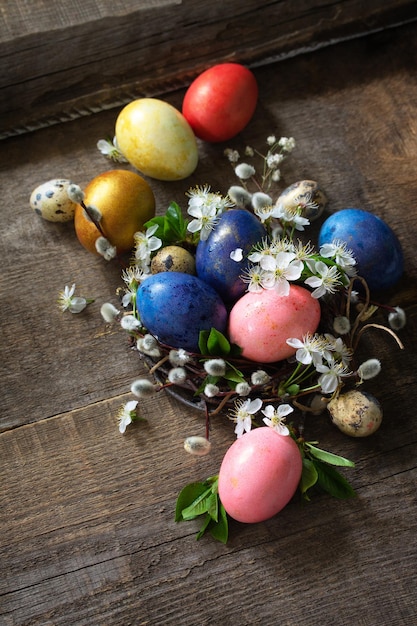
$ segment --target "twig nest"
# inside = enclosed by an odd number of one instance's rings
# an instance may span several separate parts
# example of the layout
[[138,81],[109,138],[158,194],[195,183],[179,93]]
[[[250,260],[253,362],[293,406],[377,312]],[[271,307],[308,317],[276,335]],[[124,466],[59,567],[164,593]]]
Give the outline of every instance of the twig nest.
[[379,402],[375,397],[365,392],[357,390],[351,390],[332,399],[327,406],[333,423],[345,434],[355,437],[365,437],[374,433],[380,427],[382,420],[382,410]]
[[318,185],[318,183],[312,180],[303,180],[294,183],[285,189],[278,198],[276,205],[280,204],[286,209],[291,210],[300,205],[303,207],[302,216],[312,221],[320,217],[327,203],[327,198],[323,191]]
[[70,200],[67,194],[67,190],[72,181],[65,179],[53,179],[39,185],[34,189],[30,197],[30,206],[39,216],[48,221],[55,222],[68,222],[74,219],[76,204]]
[[195,260],[193,255],[183,247],[173,245],[162,247],[153,258],[151,264],[151,273],[156,274],[162,272],[178,272],[195,275]]

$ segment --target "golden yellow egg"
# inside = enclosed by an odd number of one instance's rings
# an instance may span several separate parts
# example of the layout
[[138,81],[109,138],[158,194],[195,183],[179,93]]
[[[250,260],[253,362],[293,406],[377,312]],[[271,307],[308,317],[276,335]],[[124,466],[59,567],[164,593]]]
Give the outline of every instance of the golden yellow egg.
[[115,134],[119,148],[130,163],[143,174],[156,179],[170,181],[184,179],[193,173],[198,163],[198,151],[196,139],[193,131],[183,115],[173,106],[161,100],[152,98],[143,98],[132,101],[122,109],[116,121]]
[[[84,201],[86,205],[91,205],[100,211],[102,217],[100,224],[105,236],[109,241],[111,245],[116,247],[118,253],[129,251],[134,247],[134,233],[142,230],[145,222],[155,216],[155,201],[153,192],[149,184],[137,173],[126,170],[112,170],[103,173],[94,178],[87,186],[84,191],[85,195]],[[88,219],[82,206],[77,205],[74,218],[75,231],[80,243],[91,252],[97,254],[95,243],[101,234],[93,222]]]

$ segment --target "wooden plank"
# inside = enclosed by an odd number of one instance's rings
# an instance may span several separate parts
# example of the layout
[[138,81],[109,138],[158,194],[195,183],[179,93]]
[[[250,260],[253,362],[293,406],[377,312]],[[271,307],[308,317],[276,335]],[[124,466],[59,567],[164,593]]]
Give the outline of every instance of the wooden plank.
[[4,20],[0,33],[0,60],[2,67],[0,90],[0,137],[92,112],[128,101],[135,96],[160,94],[187,84],[197,72],[214,63],[229,60],[251,63],[258,62],[272,56],[359,35],[397,23],[417,18],[415,3],[410,0],[368,1],[348,0],[331,4],[322,0],[277,0],[270,2],[254,0],[202,3],[198,0],[176,0],[131,2],[107,3],[95,0],[67,3],[62,0],[51,5],[17,2],[2,11]]
[[[142,369],[125,342],[125,335],[105,327],[98,313],[101,302],[112,298],[120,281],[118,265],[107,264],[83,251],[69,226],[45,223],[29,210],[30,191],[46,179],[66,175],[82,185],[111,166],[95,149],[96,140],[112,132],[114,110],[4,141],[0,155],[0,188],[4,191],[0,235],[0,301],[2,336],[0,347],[1,422],[0,463],[0,622],[6,626],[67,626],[149,624],[234,624],[266,626],[304,624],[331,626],[342,623],[375,626],[389,622],[395,626],[414,623],[416,617],[415,572],[416,551],[415,374],[417,323],[417,260],[414,253],[416,225],[412,209],[415,200],[417,111],[414,83],[417,25],[412,25],[256,69],[261,96],[253,122],[231,145],[242,151],[247,143],[259,148],[270,133],[296,137],[297,148],[283,168],[282,187],[303,177],[316,178],[330,196],[330,211],[351,205],[365,208],[384,218],[399,236],[405,255],[405,275],[398,287],[384,297],[385,302],[406,307],[409,322],[400,335],[406,350],[400,351],[390,336],[371,331],[363,336],[363,354],[380,357],[384,371],[367,387],[383,402],[384,422],[374,437],[358,441],[341,435],[325,416],[307,420],[306,437],[319,440],[323,447],[352,459],[357,465],[346,473],[359,494],[356,500],[344,502],[317,495],[306,507],[294,501],[277,517],[259,525],[231,524],[231,537],[227,547],[205,538],[196,544],[194,523],[177,525],[172,521],[176,495],[184,484],[216,473],[223,454],[233,438],[227,418],[216,419],[212,432],[213,454],[200,460],[183,453],[183,437],[203,431],[203,417],[164,394],[140,402],[140,411],[148,422],[129,428],[125,436],[118,434],[116,416],[120,404],[130,399],[129,385]],[[177,183],[151,181],[161,214],[172,198],[184,206],[185,190],[197,184],[211,184],[213,189],[225,192],[232,179],[222,154],[224,146],[199,143],[200,163],[191,179]],[[56,290],[73,281],[98,300],[83,316],[62,315],[55,307]],[[169,93],[167,99],[178,106],[184,92]]]

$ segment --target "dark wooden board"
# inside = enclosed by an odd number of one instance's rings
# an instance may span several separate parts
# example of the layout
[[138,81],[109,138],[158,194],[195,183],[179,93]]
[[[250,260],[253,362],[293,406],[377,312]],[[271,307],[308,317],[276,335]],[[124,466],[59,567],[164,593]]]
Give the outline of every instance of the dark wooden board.
[[69,3],[64,0],[52,3],[14,2],[3,8],[0,28],[0,137],[84,115],[125,102],[136,96],[161,94],[186,85],[200,71],[217,62],[232,61],[254,64],[278,55],[287,55],[363,34],[417,18],[417,9],[413,0],[347,0],[330,3],[319,0],[243,0],[203,2],[199,0],[127,0],[109,3],[98,0],[78,0]]
[[[383,370],[368,388],[379,397],[385,410],[382,428],[370,439],[354,440],[339,433],[324,416],[307,422],[307,437],[319,440],[323,447],[352,459],[357,465],[346,473],[359,495],[354,501],[338,501],[320,495],[304,506],[295,499],[281,514],[265,523],[253,525],[231,524],[231,538],[226,547],[205,537],[196,544],[194,523],[174,524],[173,517],[176,495],[184,484],[214,474],[233,436],[231,423],[222,417],[213,422],[211,456],[195,460],[182,451],[183,438],[205,430],[202,416],[163,393],[141,402],[141,413],[148,421],[119,435],[116,417],[119,406],[131,398],[130,383],[145,369],[127,343],[125,334],[103,323],[98,310],[103,301],[116,301],[115,290],[120,284],[119,268],[85,252],[76,240],[71,225],[47,224],[31,211],[28,200],[33,187],[50,178],[68,176],[83,186],[95,175],[113,166],[96,151],[96,140],[112,132],[117,111],[108,111],[3,141],[0,156],[0,187],[3,191],[0,237],[0,301],[2,340],[0,344],[1,429],[0,440],[0,624],[7,626],[56,626],[170,624],[315,625],[408,626],[416,621],[416,397],[417,277],[415,204],[417,172],[417,90],[416,81],[417,25],[409,25],[256,69],[261,97],[254,119],[241,136],[229,144],[242,150],[247,143],[259,148],[270,133],[295,137],[298,146],[283,168],[283,186],[306,176],[319,180],[330,197],[330,211],[351,205],[367,209],[387,220],[399,237],[405,256],[405,277],[384,301],[407,309],[408,323],[400,335],[406,349],[401,352],[390,336],[371,331],[364,336],[363,351],[381,359]],[[161,214],[173,198],[185,207],[185,191],[196,184],[207,184],[224,193],[233,179],[222,154],[225,146],[199,144],[201,160],[193,177],[178,183],[151,182]],[[55,302],[58,290],[73,282],[97,301],[79,317],[59,312]],[[172,104],[181,105],[182,90],[165,96]]]

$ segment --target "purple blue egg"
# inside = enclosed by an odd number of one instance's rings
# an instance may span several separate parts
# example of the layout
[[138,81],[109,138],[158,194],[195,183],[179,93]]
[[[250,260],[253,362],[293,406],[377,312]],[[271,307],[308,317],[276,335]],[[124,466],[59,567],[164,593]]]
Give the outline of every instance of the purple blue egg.
[[215,290],[195,276],[178,272],[162,272],[151,276],[142,282],[137,292],[137,307],[142,323],[150,333],[156,336],[160,342],[174,348],[182,348],[191,352],[198,352],[199,334],[201,330],[209,330],[213,327],[222,333],[226,331],[228,315],[223,301]]
[[338,240],[344,242],[348,248],[352,251],[356,261],[357,274],[365,279],[370,289],[377,291],[388,289],[394,286],[402,276],[404,268],[403,254],[398,238],[389,226],[381,219],[373,214],[361,209],[347,208],[333,214],[324,221],[319,233],[319,246]]
[[[215,289],[226,303],[233,303],[245,293],[247,286],[241,278],[248,266],[247,256],[255,244],[262,241],[267,235],[265,228],[257,217],[245,209],[230,209],[222,214],[219,221],[212,230],[207,240],[198,242],[196,253],[196,268],[197,276]],[[230,253],[238,248],[242,248],[243,261],[235,261],[230,258]]]

